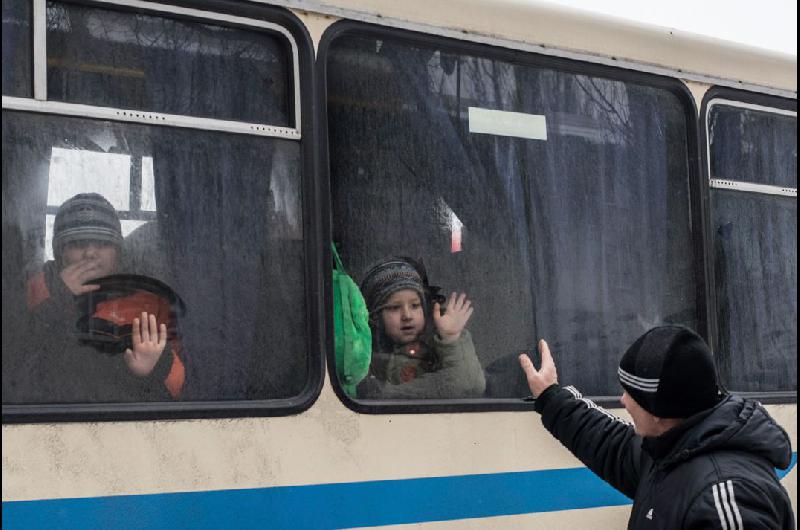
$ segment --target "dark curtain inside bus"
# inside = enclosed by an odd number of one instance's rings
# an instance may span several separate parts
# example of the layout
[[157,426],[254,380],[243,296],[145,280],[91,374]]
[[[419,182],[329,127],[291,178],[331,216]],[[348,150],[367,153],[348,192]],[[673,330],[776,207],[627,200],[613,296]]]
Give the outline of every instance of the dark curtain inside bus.
[[[559,362],[560,380],[593,395],[617,395],[616,364],[624,348],[648,327],[666,322],[696,326],[695,267],[689,226],[688,175],[684,110],[676,97],[664,91],[626,83],[454,53],[387,40],[343,36],[333,42],[328,65],[328,114],[334,233],[347,266],[358,279],[371,263],[392,254],[424,258],[432,281],[448,290],[466,290],[477,309],[468,326],[487,374],[487,395],[495,397],[519,397],[528,394],[515,357],[521,351],[532,351],[538,338],[547,338]],[[470,133],[468,106],[545,116],[547,125],[546,141]]]
[[[2,235],[3,304],[2,309],[2,387],[3,403],[18,402],[31,397],[31,389],[38,385],[31,363],[27,345],[30,341],[26,311],[26,282],[33,269],[30,263],[36,263],[38,269],[42,262],[42,248],[45,237],[44,219],[47,191],[47,161],[50,149],[31,141],[17,142],[13,140],[24,135],[25,127],[18,125],[18,113],[4,112],[2,123]],[[33,213],[34,209],[41,214],[38,219]]]
[[[711,202],[715,251],[715,281],[718,319],[717,350],[723,382],[730,390],[759,392],[772,391],[797,391],[797,198],[733,190],[712,189]],[[796,117],[738,107],[719,105],[711,108],[709,135],[712,178],[797,188],[797,148]]]
[[274,34],[147,15],[51,2],[47,9],[48,99],[116,108],[131,109],[189,116],[289,126],[292,105],[290,62],[287,47]]
[[797,188],[797,122],[795,116],[772,113],[716,104],[710,112],[711,177],[716,178],[737,181]]
[[766,196],[725,190],[714,190],[713,194],[717,311],[719,328],[717,350],[723,382],[730,390],[755,392],[796,390],[797,380],[796,360],[797,342],[797,204],[795,198]]
[[31,3],[27,0],[2,0],[2,92],[3,96],[32,97],[32,43],[31,20]]
[[194,400],[279,398],[299,394],[306,382],[307,364],[306,358],[302,231],[299,197],[299,146],[296,142],[171,130],[155,133],[153,155],[163,234],[171,244],[177,291],[183,294],[188,310],[182,323],[183,343],[190,361],[185,398]]

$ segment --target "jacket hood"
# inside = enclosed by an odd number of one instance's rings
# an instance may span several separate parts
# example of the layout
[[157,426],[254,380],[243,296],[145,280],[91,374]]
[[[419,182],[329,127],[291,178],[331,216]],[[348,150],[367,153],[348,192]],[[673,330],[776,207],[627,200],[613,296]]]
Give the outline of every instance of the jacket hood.
[[791,444],[788,435],[758,402],[731,395],[725,398],[698,422],[690,427],[679,440],[667,458],[665,464],[677,463],[705,452],[723,450],[734,450],[746,452],[766,459],[779,469],[786,469],[791,463]]

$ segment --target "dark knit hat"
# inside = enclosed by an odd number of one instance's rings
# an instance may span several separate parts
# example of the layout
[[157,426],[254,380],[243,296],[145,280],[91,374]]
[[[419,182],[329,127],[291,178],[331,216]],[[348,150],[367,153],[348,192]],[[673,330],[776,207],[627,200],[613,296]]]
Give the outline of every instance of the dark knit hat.
[[657,417],[666,418],[687,418],[699,412],[713,407],[719,400],[716,369],[712,355],[704,340],[694,332],[681,326],[664,326],[651,329],[632,344],[622,358],[618,371],[620,382],[627,393],[644,409]]
[[61,256],[64,245],[70,242],[92,240],[108,242],[119,246],[122,242],[121,224],[113,205],[102,196],[96,193],[85,193],[76,195],[64,202],[60,207],[55,217],[53,241],[52,242],[54,254],[57,258]]
[[366,273],[360,287],[371,317],[382,310],[390,296],[395,292],[406,289],[411,289],[419,294],[421,302],[425,303],[425,288],[424,281],[420,273],[414,265],[402,258],[392,258],[373,267]]

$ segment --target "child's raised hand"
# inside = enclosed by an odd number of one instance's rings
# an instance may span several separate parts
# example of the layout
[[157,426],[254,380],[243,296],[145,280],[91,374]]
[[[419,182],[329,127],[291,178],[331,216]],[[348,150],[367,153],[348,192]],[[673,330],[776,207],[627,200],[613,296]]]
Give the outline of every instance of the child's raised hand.
[[459,339],[462,331],[473,312],[473,308],[470,301],[466,298],[466,294],[462,293],[457,297],[455,292],[452,292],[447,302],[445,314],[441,314],[441,308],[438,302],[434,305],[434,309],[433,313],[435,326],[439,337],[444,343],[451,343]]
[[149,375],[157,363],[166,345],[167,339],[167,330],[165,324],[158,325],[155,315],[142,312],[141,320],[137,318],[133,319],[132,340],[133,349],[127,348],[124,354],[125,361],[130,371],[136,375],[141,377]]

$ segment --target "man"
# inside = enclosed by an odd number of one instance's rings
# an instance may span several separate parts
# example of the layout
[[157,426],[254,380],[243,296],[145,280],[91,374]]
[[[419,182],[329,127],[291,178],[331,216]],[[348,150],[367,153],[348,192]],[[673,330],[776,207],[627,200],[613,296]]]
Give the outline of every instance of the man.
[[778,426],[759,403],[719,392],[713,358],[703,339],[688,329],[676,325],[653,328],[633,343],[621,359],[618,374],[623,390],[622,403],[633,419],[633,427],[585,399],[572,387],[561,388],[558,384],[556,367],[545,340],[538,343],[543,362],[537,371],[527,355],[520,355],[520,361],[545,427],[595,473],[634,501],[628,529],[708,530],[795,529],[790,499],[775,475],[774,468],[788,468],[791,458],[790,441],[785,431]]

